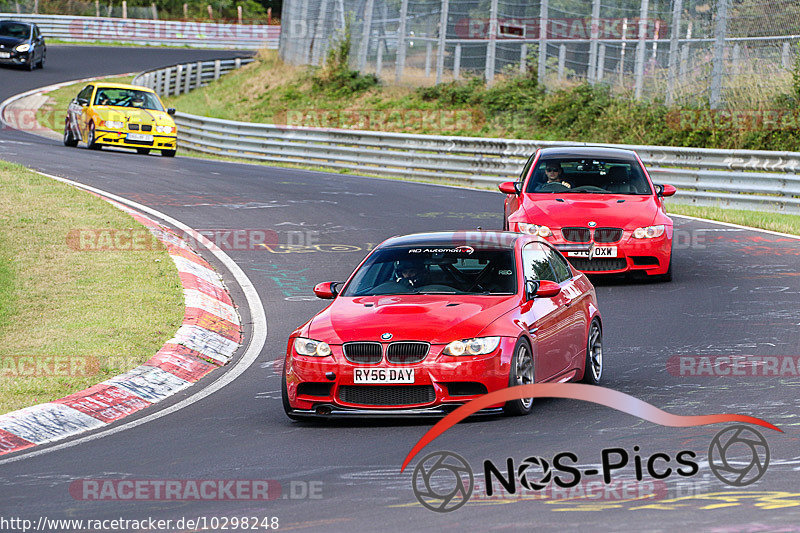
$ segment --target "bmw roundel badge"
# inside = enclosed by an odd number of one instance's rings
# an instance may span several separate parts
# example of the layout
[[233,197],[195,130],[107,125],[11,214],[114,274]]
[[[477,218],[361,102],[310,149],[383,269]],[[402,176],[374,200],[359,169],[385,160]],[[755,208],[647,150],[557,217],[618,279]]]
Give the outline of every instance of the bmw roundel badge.
[[591,227],[595,227],[597,225],[595,221],[590,221],[589,223],[588,221],[588,226]]
[[381,337],[382,340],[388,340],[392,339],[393,335],[393,334],[387,332],[382,334]]

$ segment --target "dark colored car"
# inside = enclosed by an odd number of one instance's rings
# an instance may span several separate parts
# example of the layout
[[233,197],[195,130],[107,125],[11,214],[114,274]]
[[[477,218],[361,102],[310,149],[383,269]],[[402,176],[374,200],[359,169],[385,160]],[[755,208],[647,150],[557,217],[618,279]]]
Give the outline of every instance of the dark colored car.
[[17,65],[32,70],[37,67],[43,68],[46,57],[46,47],[45,40],[37,26],[31,23],[8,20],[1,20],[0,25],[0,64]]

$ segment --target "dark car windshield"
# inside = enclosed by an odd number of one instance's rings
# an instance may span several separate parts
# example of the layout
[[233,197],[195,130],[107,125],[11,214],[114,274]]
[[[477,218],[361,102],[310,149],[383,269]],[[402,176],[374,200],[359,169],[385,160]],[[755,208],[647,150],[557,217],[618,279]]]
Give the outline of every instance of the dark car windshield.
[[25,24],[14,22],[6,22],[0,22],[0,37],[7,37],[19,39],[28,39],[31,31],[31,27]]
[[513,249],[474,249],[468,246],[449,246],[433,247],[421,246],[417,247],[389,247],[375,251],[361,267],[343,292],[343,296],[359,296],[401,294],[514,294],[516,290],[516,269]]
[[95,97],[94,105],[104,105],[122,107],[132,107],[151,110],[163,111],[163,107],[153,93],[139,90],[120,88],[99,88]]
[[624,159],[602,158],[543,158],[538,161],[526,188],[527,193],[588,193],[642,195],[653,194],[649,184],[638,162]]

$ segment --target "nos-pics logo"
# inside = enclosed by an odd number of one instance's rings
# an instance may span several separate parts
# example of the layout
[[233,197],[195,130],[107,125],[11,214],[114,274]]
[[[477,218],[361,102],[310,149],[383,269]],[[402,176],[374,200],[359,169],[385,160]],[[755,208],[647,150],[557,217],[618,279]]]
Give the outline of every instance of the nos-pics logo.
[[[586,469],[582,471],[577,467],[577,456],[570,452],[559,453],[551,460],[539,457],[527,457],[517,468],[509,457],[506,474],[489,460],[484,461],[485,490],[490,497],[494,491],[491,478],[495,477],[507,492],[512,493],[518,491],[517,484],[528,491],[539,491],[554,483],[561,487],[571,487],[581,482],[582,477],[601,476],[606,486],[612,482],[612,473],[631,464],[631,456],[622,447],[603,450],[602,469]],[[412,488],[417,499],[425,508],[442,513],[454,511],[468,502],[475,488],[473,470],[464,458],[454,452],[438,451],[425,456],[415,467],[412,477]],[[761,433],[746,425],[734,425],[720,431],[713,438],[708,450],[708,463],[713,474],[725,484],[736,487],[744,487],[756,482],[766,473],[770,459],[770,451],[766,440]],[[697,475],[699,468],[694,452],[686,450],[676,453],[676,464],[671,464],[668,454],[656,453],[648,457],[632,456],[637,479],[641,481],[646,474],[653,479],[662,480],[675,474],[686,477]]]

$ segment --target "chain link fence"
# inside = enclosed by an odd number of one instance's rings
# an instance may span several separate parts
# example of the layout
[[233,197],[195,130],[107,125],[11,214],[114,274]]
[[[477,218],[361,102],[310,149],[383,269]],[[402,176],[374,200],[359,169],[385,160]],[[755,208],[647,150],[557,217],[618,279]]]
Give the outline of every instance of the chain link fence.
[[616,91],[672,104],[759,109],[792,90],[800,39],[800,2],[793,0],[326,0],[288,0],[284,3],[280,52],[283,60],[295,64],[321,65],[328,49],[350,29],[352,67],[401,84],[425,85],[478,75],[493,83],[498,76],[533,72],[549,90],[582,82],[609,84]]

